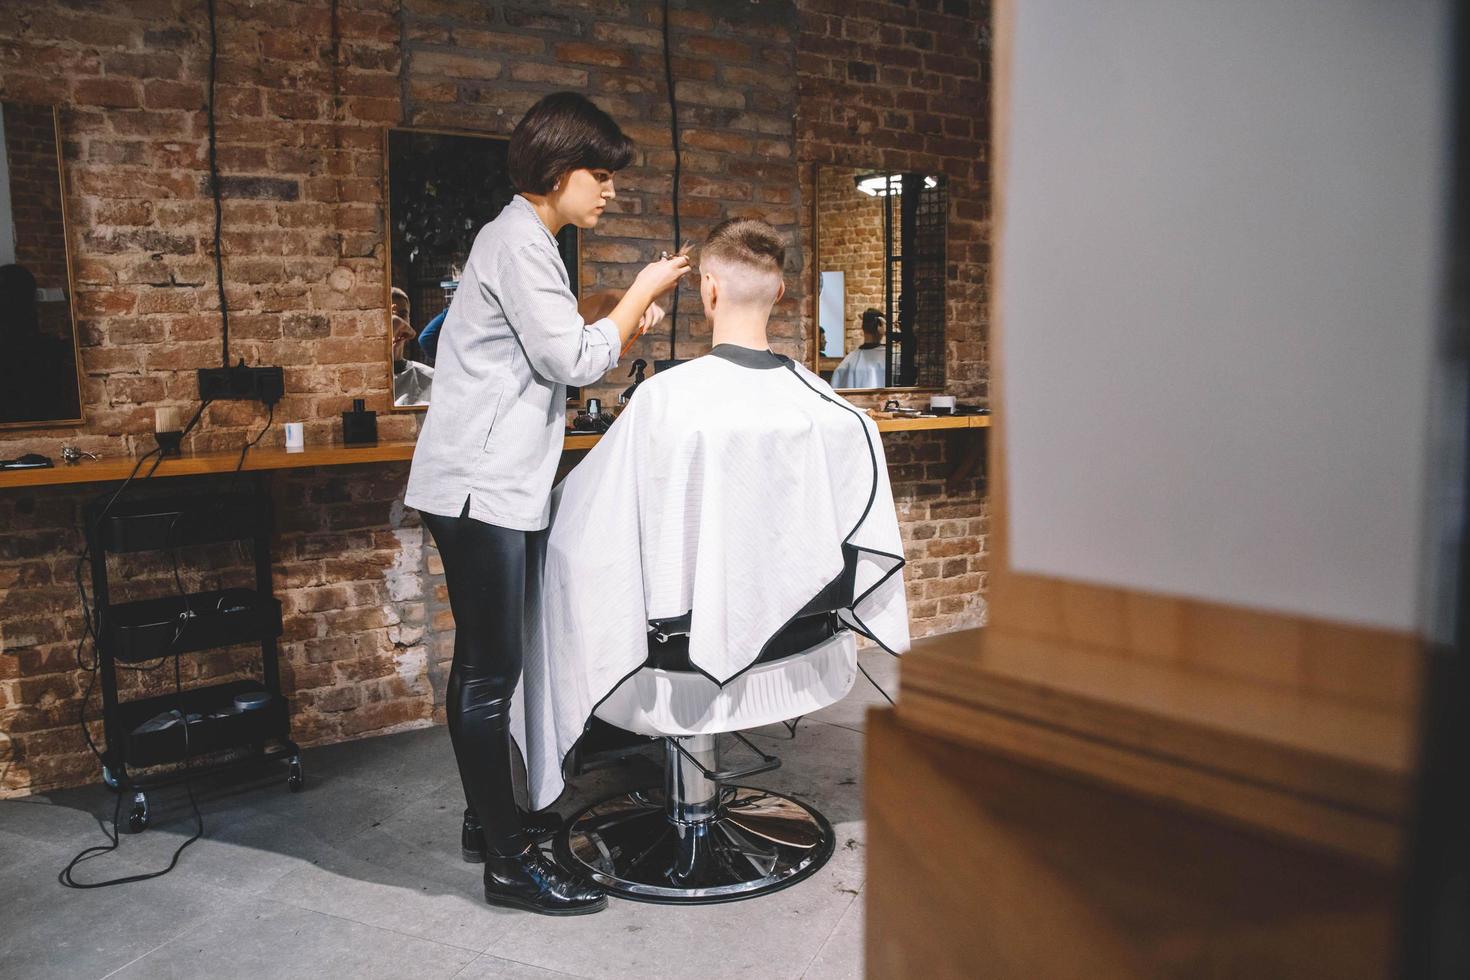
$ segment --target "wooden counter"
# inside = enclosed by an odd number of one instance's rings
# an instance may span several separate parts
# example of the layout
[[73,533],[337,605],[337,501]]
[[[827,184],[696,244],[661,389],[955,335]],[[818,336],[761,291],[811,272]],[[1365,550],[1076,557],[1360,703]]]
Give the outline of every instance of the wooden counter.
[[[293,451],[277,447],[252,449],[246,456],[242,469],[247,472],[409,461],[412,457],[415,444],[412,440],[384,441],[369,447],[313,446]],[[76,464],[60,463],[51,468],[0,471],[0,489],[115,481],[125,480],[134,469],[136,456],[84,460]],[[164,460],[153,474],[154,478],[190,476],[233,472],[239,460],[239,451],[190,454]],[[962,416],[913,419],[884,419],[876,421],[880,432],[983,429],[990,426],[990,416]],[[590,449],[601,438],[594,433],[566,436],[564,451],[573,452]],[[147,474],[153,463],[151,459],[139,472],[140,477]]]
[[1267,980],[1380,980],[1393,975],[1395,902],[1403,890],[1398,870],[1411,808],[1416,720],[1412,711],[1337,701],[1196,670],[1167,659],[1148,661],[992,627],[921,639],[904,659],[898,706],[870,712],[867,727],[868,880],[866,948],[867,976],[895,980],[1030,980],[1037,977],[1107,980],[1230,978]]

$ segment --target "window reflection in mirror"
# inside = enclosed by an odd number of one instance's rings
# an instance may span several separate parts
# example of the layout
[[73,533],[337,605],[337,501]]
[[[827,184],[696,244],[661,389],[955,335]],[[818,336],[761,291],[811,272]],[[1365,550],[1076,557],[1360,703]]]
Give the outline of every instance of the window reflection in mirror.
[[[388,209],[389,357],[395,408],[424,408],[430,401],[437,348],[466,258],[480,228],[495,218],[515,194],[506,167],[508,140],[502,137],[393,128],[386,133],[389,201]],[[578,230],[569,224],[557,238],[574,294],[579,294]]]
[[77,340],[72,305],[72,289],[62,177],[58,120],[55,107],[0,102],[0,255],[0,427],[75,425],[82,421]]
[[840,390],[900,387],[942,388],[944,384],[947,189],[943,175],[822,166],[817,170],[816,231],[817,308],[815,349],[818,372]]

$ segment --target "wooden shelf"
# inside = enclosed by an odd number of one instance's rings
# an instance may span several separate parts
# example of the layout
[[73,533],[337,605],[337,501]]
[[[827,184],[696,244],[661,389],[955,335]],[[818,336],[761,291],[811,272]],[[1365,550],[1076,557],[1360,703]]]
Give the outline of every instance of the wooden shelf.
[[[352,447],[338,445],[305,447],[302,451],[279,448],[254,448],[246,456],[242,469],[250,472],[411,461],[415,443],[409,440],[381,441],[375,446]],[[127,479],[136,462],[136,457],[109,457],[40,469],[0,471],[0,489],[118,481]],[[239,451],[186,454],[163,460],[153,477],[176,477],[234,472],[239,459]],[[989,427],[989,415],[939,418],[877,420],[881,432],[927,430],[954,430]],[[566,436],[564,451],[575,452],[589,450],[601,437],[595,434],[579,434]],[[153,464],[152,459],[139,470],[140,477],[148,473]]]
[[926,418],[909,418],[881,419],[875,420],[880,432],[936,430],[980,429],[989,427],[991,416],[957,416]]

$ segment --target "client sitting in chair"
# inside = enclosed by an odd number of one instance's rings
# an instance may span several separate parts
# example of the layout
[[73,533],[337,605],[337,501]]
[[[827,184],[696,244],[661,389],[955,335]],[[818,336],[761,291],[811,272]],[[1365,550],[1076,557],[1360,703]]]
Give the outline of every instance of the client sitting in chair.
[[708,355],[657,374],[642,385],[612,428],[555,492],[540,595],[534,595],[521,691],[513,700],[512,734],[525,754],[533,810],[552,805],[564,789],[563,763],[593,717],[665,742],[665,788],[634,793],[594,806],[572,821],[557,843],[562,861],[617,894],[649,901],[706,902],[746,897],[787,885],[815,871],[832,852],[832,829],[818,813],[796,800],[734,784],[734,780],[779,766],[769,755],[742,770],[720,770],[715,737],[802,716],[845,697],[856,675],[856,634],[867,636],[892,654],[905,652],[909,640],[901,542],[882,446],[873,422],[812,373],[768,349],[767,322],[783,291],[784,244],[773,227],[761,220],[735,219],[716,226],[700,252],[701,295],[715,344]]

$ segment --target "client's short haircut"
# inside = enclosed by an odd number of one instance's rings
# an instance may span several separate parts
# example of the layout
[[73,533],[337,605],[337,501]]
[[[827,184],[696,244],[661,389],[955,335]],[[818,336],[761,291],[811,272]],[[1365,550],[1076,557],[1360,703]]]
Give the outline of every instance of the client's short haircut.
[[733,218],[718,224],[710,233],[700,251],[699,261],[702,269],[714,271],[723,282],[726,299],[737,304],[761,302],[774,303],[781,284],[785,260],[786,243],[774,227],[764,220],[756,218]]
[[876,308],[869,308],[862,313],[862,331],[881,336],[886,322],[886,316]]
[[626,136],[611,117],[583,95],[570,92],[557,92],[542,98],[524,116],[513,131],[508,148],[508,174],[516,190],[524,193],[545,194],[567,173],[582,168],[616,171],[624,169],[634,158],[634,141]]

